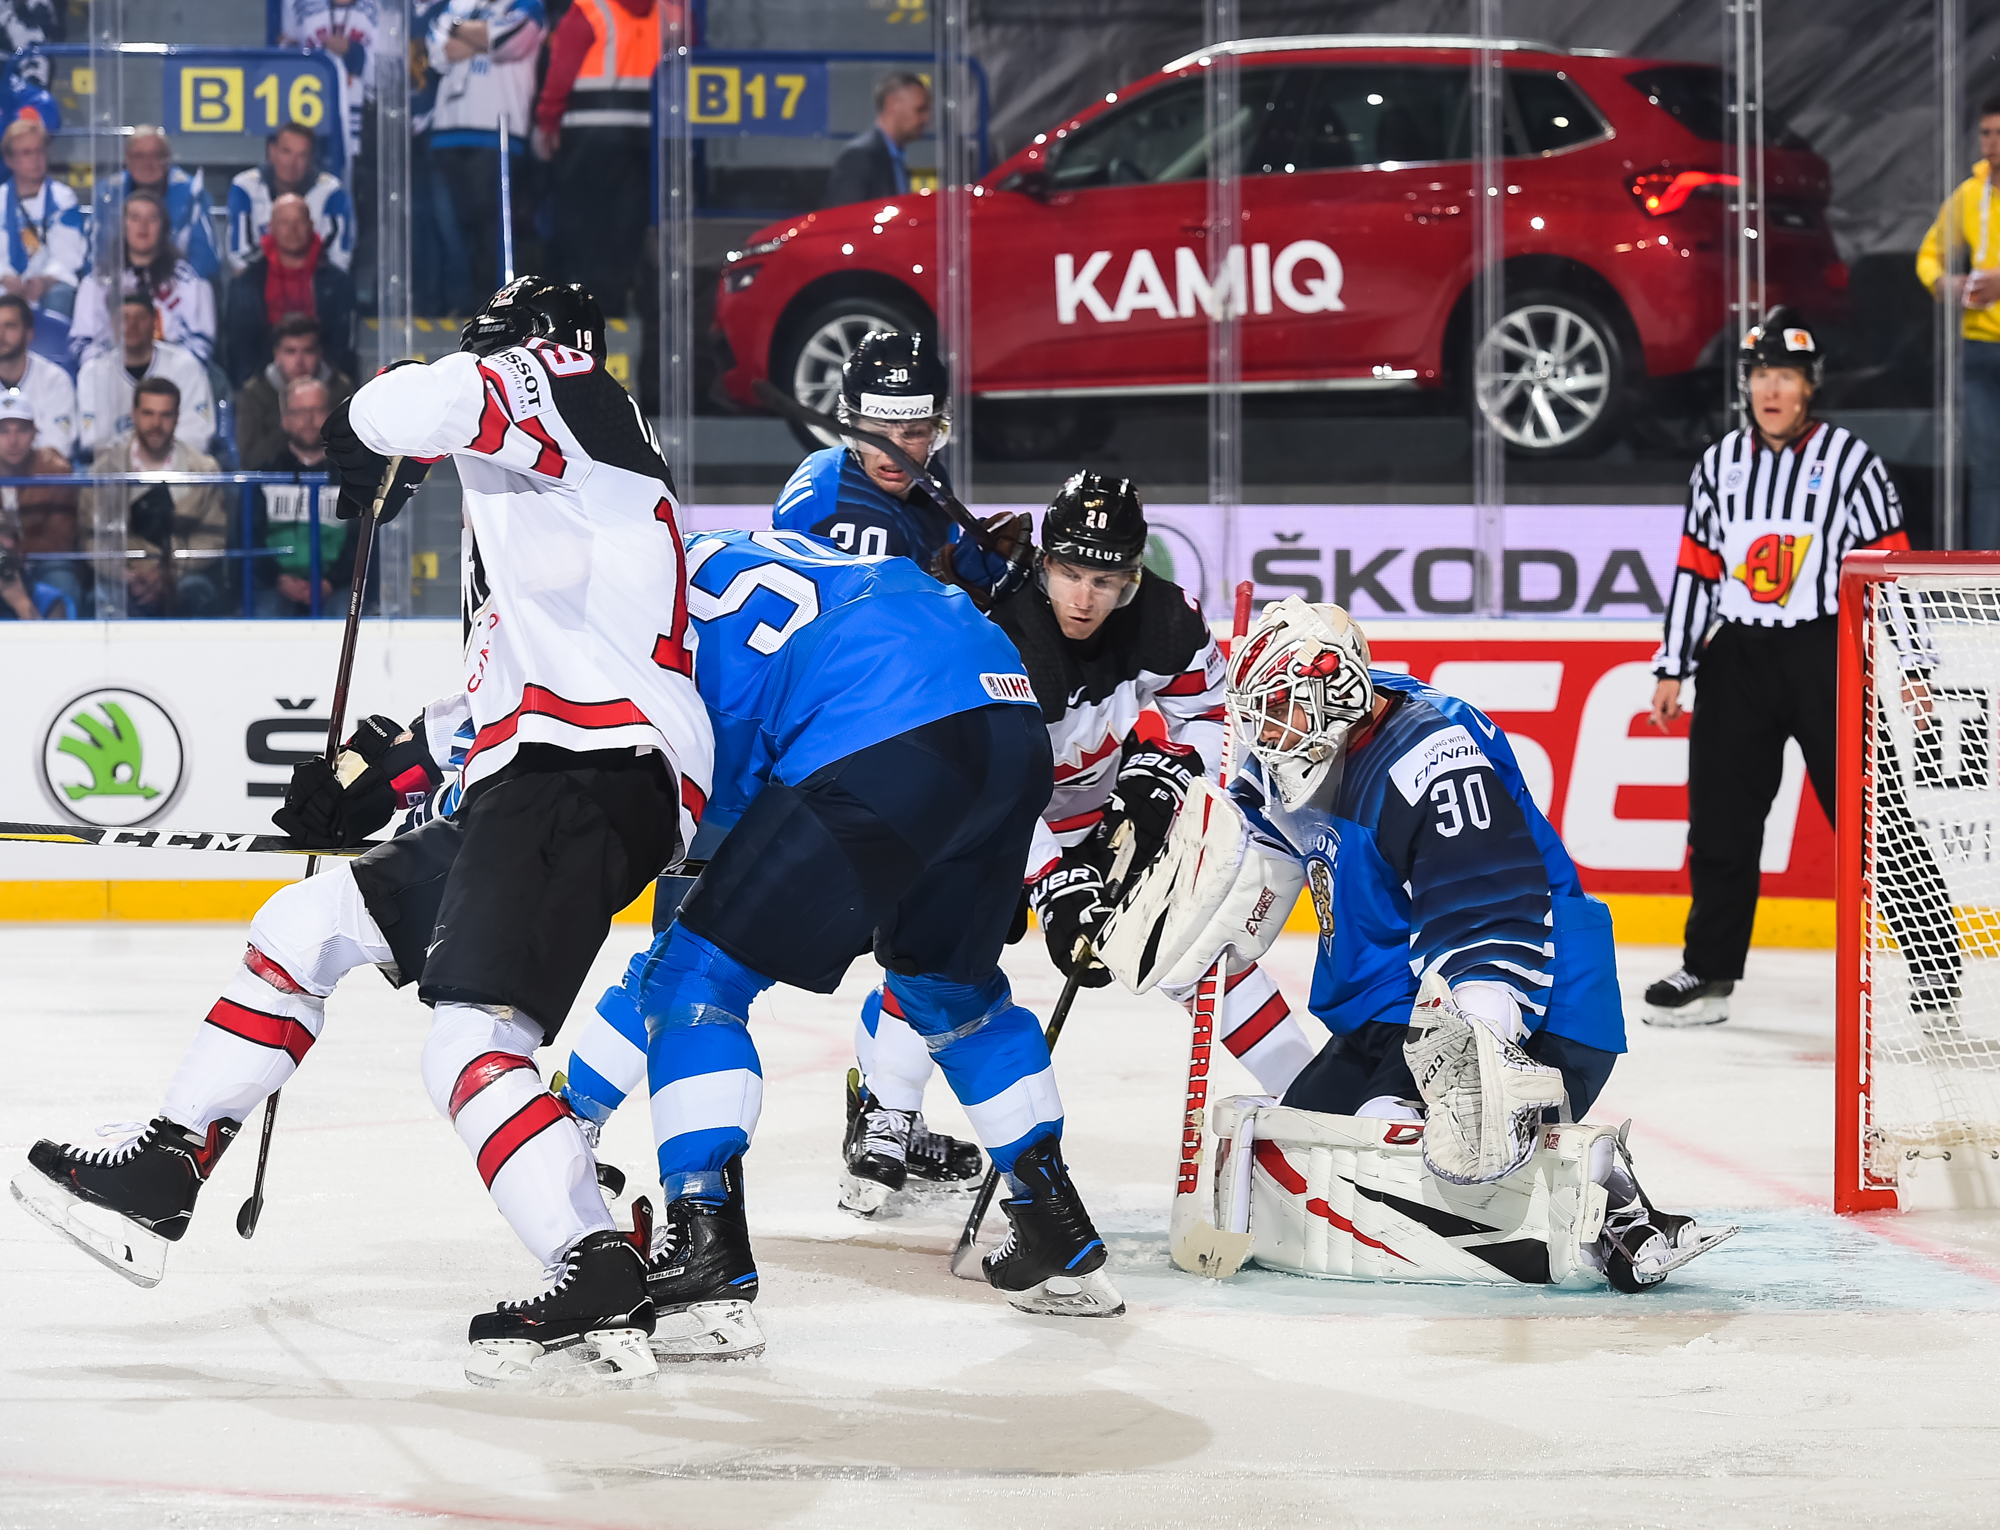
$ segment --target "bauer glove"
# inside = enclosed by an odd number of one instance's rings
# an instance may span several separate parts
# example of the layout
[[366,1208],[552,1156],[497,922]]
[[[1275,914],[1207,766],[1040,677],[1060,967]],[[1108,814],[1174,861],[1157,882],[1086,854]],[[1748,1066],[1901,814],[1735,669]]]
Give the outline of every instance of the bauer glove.
[[[340,402],[328,415],[321,434],[328,456],[338,471],[339,489],[336,517],[343,520],[357,519],[369,512],[381,488],[389,459],[365,446],[350,424],[351,399]],[[426,476],[431,463],[404,456],[383,506],[378,525],[386,525],[397,516]]]
[[1107,844],[1120,823],[1129,823],[1137,841],[1126,879],[1127,883],[1146,868],[1162,848],[1189,783],[1204,770],[1199,754],[1188,746],[1169,743],[1148,743],[1134,739],[1127,744],[1112,796],[1100,828]]
[[1031,888],[1030,899],[1040,921],[1053,965],[1066,977],[1077,976],[1081,987],[1098,988],[1111,982],[1111,973],[1091,954],[1079,972],[1078,965],[1086,942],[1094,944],[1097,933],[1109,913],[1103,902],[1104,887],[1099,869],[1086,858],[1067,858]]

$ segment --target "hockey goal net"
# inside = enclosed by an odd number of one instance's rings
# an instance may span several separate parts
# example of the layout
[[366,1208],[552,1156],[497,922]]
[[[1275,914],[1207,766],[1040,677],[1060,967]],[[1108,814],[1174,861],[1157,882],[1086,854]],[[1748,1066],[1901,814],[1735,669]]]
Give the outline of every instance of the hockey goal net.
[[1902,1206],[1994,1205],[2000,1182],[2000,736],[2000,554],[1864,553],[1847,558],[1841,573],[1838,784],[1836,1211]]

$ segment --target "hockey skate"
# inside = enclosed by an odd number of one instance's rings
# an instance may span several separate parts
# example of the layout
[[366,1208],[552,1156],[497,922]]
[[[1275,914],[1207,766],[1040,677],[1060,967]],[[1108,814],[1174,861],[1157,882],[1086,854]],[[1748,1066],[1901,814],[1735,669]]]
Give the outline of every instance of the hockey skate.
[[1113,1317],[1125,1311],[1123,1298],[1101,1269],[1108,1254],[1061,1160],[1059,1141],[1049,1136],[1021,1153],[1014,1162],[1010,1177],[1029,1188],[1028,1196],[1003,1200],[1000,1207],[1011,1224],[1007,1239],[981,1262],[987,1279],[1017,1309],[1036,1314],[1084,1317]]
[[897,1192],[946,1192],[967,1188],[982,1176],[985,1162],[978,1145],[928,1130],[921,1112],[888,1110],[861,1085],[859,1069],[849,1069],[847,1077],[847,1128],[844,1146],[845,1169],[839,1199],[840,1208],[862,1217],[876,1216]]
[[[511,1386],[576,1377],[625,1385],[658,1372],[649,1339],[655,1328],[655,1311],[647,1290],[647,1268],[641,1248],[651,1239],[650,1204],[643,1196],[634,1202],[635,1229],[631,1235],[612,1230],[589,1234],[568,1251],[551,1287],[535,1299],[504,1302],[472,1319],[467,1337],[472,1351],[464,1372],[474,1384]],[[536,1362],[556,1353],[575,1363],[550,1367]]]
[[750,1308],[758,1293],[758,1276],[746,1228],[741,1156],[731,1159],[718,1176],[728,1197],[722,1202],[687,1195],[667,1203],[646,1280],[657,1315],[651,1347],[658,1360],[673,1361],[746,1359],[762,1353],[766,1342]]
[[1741,1228],[1702,1229],[1692,1217],[1662,1212],[1654,1207],[1635,1176],[1625,1138],[1629,1121],[1615,1140],[1622,1173],[1608,1189],[1616,1201],[1619,1189],[1629,1185],[1629,1197],[1608,1209],[1595,1252],[1608,1282],[1620,1292],[1636,1293],[1658,1286],[1671,1273],[1735,1235]]
[[1682,968],[1673,974],[1650,985],[1645,994],[1645,1008],[1641,1017],[1646,1024],[1662,1028],[1687,1028],[1724,1023],[1729,1017],[1729,997],[1733,992],[1734,980],[1704,980]]
[[109,1268],[141,1287],[155,1287],[163,1277],[169,1245],[185,1235],[199,1191],[240,1127],[236,1120],[217,1120],[202,1137],[189,1132],[162,1116],[113,1147],[88,1151],[46,1140],[37,1141],[28,1153],[30,1168],[14,1177],[11,1190],[25,1209]]

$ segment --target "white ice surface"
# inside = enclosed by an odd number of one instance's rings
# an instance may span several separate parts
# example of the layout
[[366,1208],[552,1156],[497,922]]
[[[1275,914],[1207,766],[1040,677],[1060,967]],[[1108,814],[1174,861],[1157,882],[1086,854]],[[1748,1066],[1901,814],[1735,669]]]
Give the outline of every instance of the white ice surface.
[[[459,1373],[466,1317],[539,1283],[417,1079],[425,1011],[364,972],[331,999],[325,1035],[284,1097],[262,1227],[246,1244],[232,1226],[254,1170],[257,1119],[222,1164],[158,1290],[129,1287],[8,1204],[0,1214],[0,1527],[500,1525],[583,1527],[806,1525],[1071,1526],[1962,1525],[1997,1522],[1994,1403],[2000,1366],[2000,1232],[1992,1218],[1830,1216],[1831,961],[1825,954],[1757,952],[1724,1028],[1662,1033],[1640,1026],[1595,1118],[1633,1118],[1636,1162],[1656,1201],[1745,1223],[1743,1235],[1648,1296],[1347,1284],[1254,1273],[1220,1286],[1172,1270],[1162,1239],[1188,1024],[1165,1000],[1085,992],[1056,1054],[1069,1114],[1068,1153],[1131,1308],[1120,1320],[1029,1319],[944,1268],[965,1202],[870,1225],[834,1210],[842,1080],[863,967],[834,1000],[779,990],[756,1010],[768,1090],[748,1180],[768,1355],[729,1367],[678,1367],[634,1394],[510,1395],[474,1390]],[[10,1176],[35,1136],[75,1140],[100,1122],[150,1116],[182,1047],[241,953],[239,928],[111,925],[0,928],[1,1158]],[[646,1189],[651,1149],[641,1108],[610,1125],[605,1152]],[[1020,998],[1046,1015],[1057,984],[1034,944],[1008,954]],[[1311,944],[1286,936],[1272,961],[1295,1004],[1304,997]],[[1622,951],[1628,1003],[1677,953]],[[619,926],[595,974],[609,982],[644,932]],[[937,1082],[931,1118],[963,1135],[963,1117]],[[1250,1087],[1226,1059],[1219,1088]]]

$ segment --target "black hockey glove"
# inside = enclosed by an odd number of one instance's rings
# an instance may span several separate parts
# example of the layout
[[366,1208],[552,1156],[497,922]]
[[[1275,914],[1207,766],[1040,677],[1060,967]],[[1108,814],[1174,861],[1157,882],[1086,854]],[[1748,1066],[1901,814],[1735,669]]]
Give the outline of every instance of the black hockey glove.
[[344,785],[328,762],[317,758],[297,764],[282,807],[273,814],[273,822],[290,837],[310,848],[335,848],[362,844],[397,812],[420,804],[443,779],[421,736],[389,746]]
[[[343,520],[359,519],[371,509],[388,466],[388,459],[363,444],[350,423],[351,398],[336,405],[328,415],[321,433],[328,457],[338,471],[339,489],[336,517]],[[378,525],[386,525],[396,517],[428,473],[430,463],[405,456],[384,505]]]
[[1114,790],[1099,831],[1107,843],[1121,823],[1129,823],[1137,842],[1126,876],[1127,882],[1146,868],[1161,850],[1188,785],[1204,769],[1200,754],[1187,746],[1169,743],[1149,743],[1135,738],[1127,743]]
[[[1030,898],[1043,930],[1053,965],[1067,978],[1077,974],[1080,948],[1086,940],[1094,943],[1098,931],[1109,912],[1103,902],[1104,885],[1098,868],[1088,859],[1073,852],[1031,888]],[[1079,977],[1080,986],[1090,988],[1106,986],[1112,975],[1092,954]]]
[[343,745],[343,750],[357,753],[370,764],[376,763],[408,729],[388,716],[377,714],[363,719]]

